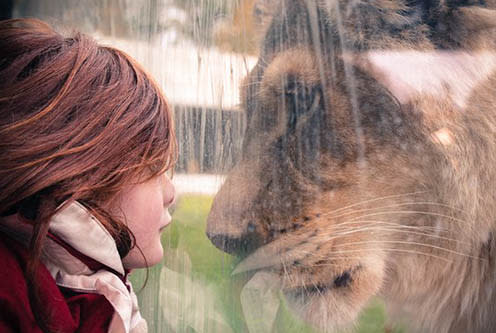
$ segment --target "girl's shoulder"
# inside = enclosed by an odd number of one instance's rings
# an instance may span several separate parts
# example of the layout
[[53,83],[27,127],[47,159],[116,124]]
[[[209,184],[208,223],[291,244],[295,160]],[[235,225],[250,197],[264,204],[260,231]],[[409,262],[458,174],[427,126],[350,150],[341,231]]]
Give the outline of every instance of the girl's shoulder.
[[[46,311],[42,316],[46,317],[48,325],[60,332],[106,332],[114,311],[111,305],[103,296],[95,294],[84,294],[65,289],[60,289],[44,265],[40,264],[38,269],[37,281],[40,291],[39,295],[42,306]],[[24,274],[29,255],[28,251],[23,245],[0,231],[0,309],[0,332],[42,332],[32,312],[29,299],[27,283]]]
[[27,285],[24,276],[24,270],[26,263],[28,254],[21,244],[0,232],[0,264],[2,268],[0,271],[0,302],[2,310],[0,313],[0,331],[13,332],[18,332],[22,331],[31,332],[42,332],[36,327],[33,314],[29,302]]

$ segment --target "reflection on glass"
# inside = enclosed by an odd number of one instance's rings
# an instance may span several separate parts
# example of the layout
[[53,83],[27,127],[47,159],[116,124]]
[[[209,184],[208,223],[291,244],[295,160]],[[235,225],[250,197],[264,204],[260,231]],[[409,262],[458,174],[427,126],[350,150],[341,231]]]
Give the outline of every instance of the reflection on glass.
[[90,33],[98,40],[128,51],[158,80],[174,109],[179,155],[174,181],[180,195],[174,215],[175,223],[162,235],[166,252],[163,264],[132,275],[137,289],[148,279],[138,298],[151,332],[334,332],[354,327],[356,332],[490,332],[496,327],[491,310],[496,301],[494,282],[495,172],[496,115],[494,111],[496,4],[492,1],[417,1],[193,0],[101,1],[18,0],[14,8],[15,16],[35,16]]

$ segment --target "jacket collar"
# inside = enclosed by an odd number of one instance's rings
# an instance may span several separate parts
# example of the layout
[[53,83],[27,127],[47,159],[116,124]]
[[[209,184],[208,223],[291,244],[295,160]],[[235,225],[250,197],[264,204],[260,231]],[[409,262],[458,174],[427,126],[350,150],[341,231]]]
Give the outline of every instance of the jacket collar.
[[50,224],[50,232],[49,237],[70,252],[69,247],[83,255],[79,256],[73,252],[71,253],[90,267],[92,266],[88,259],[93,260],[100,263],[123,276],[126,274],[115,242],[111,235],[99,221],[83,206],[77,202],[73,202],[52,217]]
[[[101,223],[81,204],[75,201],[69,204],[51,218],[48,237],[43,249],[43,259],[56,263],[59,267],[69,272],[86,274],[99,269],[98,264],[123,277],[125,276],[125,271],[114,239]],[[20,219],[16,214],[0,219],[0,230],[6,233],[27,246],[31,237],[32,225],[27,221]]]

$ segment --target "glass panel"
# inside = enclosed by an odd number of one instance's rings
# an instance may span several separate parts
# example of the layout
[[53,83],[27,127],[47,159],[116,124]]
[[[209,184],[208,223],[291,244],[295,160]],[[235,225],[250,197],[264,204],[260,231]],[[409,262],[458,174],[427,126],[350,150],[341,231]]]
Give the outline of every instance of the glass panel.
[[131,54],[156,78],[173,108],[180,153],[173,179],[179,195],[171,226],[162,234],[166,257],[158,266],[131,274],[142,310],[152,332],[332,332],[354,327],[357,332],[408,332],[404,327],[431,332],[489,332],[496,327],[489,315],[496,298],[490,283],[494,274],[494,171],[495,141],[494,88],[496,14],[493,1],[476,1],[200,0],[105,0],[18,0],[14,8],[14,16],[36,16],[64,27],[74,27]]

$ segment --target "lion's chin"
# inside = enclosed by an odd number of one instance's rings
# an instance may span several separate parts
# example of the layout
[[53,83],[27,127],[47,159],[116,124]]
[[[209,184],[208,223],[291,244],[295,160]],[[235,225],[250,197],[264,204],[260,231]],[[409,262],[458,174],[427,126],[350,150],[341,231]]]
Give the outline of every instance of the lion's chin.
[[273,319],[269,313],[275,316],[282,296],[284,297],[286,308],[297,318],[321,332],[333,332],[344,329],[351,326],[356,318],[362,307],[350,299],[347,291],[336,289],[331,285],[329,288],[305,286],[292,287],[291,289],[285,289],[280,274],[269,270],[261,270],[249,275],[249,280],[244,285],[241,292],[241,301],[245,315],[249,317],[252,312],[257,314],[263,308],[263,315],[267,316],[267,320]]
[[352,326],[363,306],[354,303],[343,295],[336,294],[336,291],[331,289],[318,291],[314,290],[309,291],[304,286],[300,290],[293,290],[289,292],[284,292],[288,308],[298,317],[311,326],[323,332],[334,332],[340,330],[344,330]]
[[326,286],[305,286],[294,288],[290,290],[283,290],[288,308],[297,316],[310,325],[323,332],[329,332],[342,331],[352,327],[361,311],[365,308],[373,296],[377,295],[381,287],[383,278],[383,271],[375,266],[372,270],[365,266],[357,270],[350,269],[353,277],[348,283],[342,284],[343,280],[342,276],[334,277],[333,283]]
[[239,263],[233,273],[253,274],[243,288],[246,295],[255,295],[262,300],[266,299],[267,291],[282,293],[285,297],[287,306],[291,312],[308,324],[323,332],[333,332],[346,329],[352,325],[360,312],[374,295],[378,295],[384,280],[385,264],[380,251],[371,252],[357,260],[351,259],[335,263],[330,270],[324,272],[315,267],[311,270],[299,270],[289,264],[295,260],[291,255],[286,254],[276,256],[270,251],[271,247],[266,245]]

